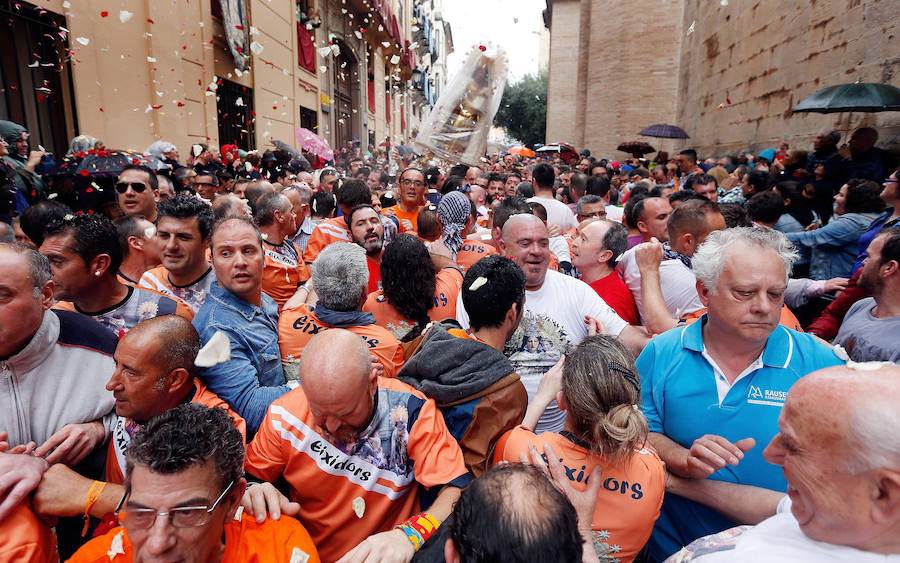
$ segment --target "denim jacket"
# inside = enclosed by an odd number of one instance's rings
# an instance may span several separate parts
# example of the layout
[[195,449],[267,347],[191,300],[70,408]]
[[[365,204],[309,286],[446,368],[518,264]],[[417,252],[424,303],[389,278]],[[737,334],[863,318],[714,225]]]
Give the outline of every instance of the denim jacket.
[[811,231],[786,233],[786,237],[797,247],[802,256],[810,256],[810,278],[816,280],[826,280],[836,277],[850,277],[858,251],[858,240],[878,214],[866,213],[848,213],[836,216],[825,226]]
[[199,369],[199,376],[210,390],[231,406],[247,422],[248,440],[256,432],[264,417],[270,404],[289,390],[282,369],[278,341],[278,320],[277,305],[267,294],[262,294],[262,307],[258,307],[221,288],[217,283],[212,283],[208,297],[193,319],[193,324],[200,336],[201,343],[205,345],[217,331],[225,331],[231,343],[231,360],[213,366]]

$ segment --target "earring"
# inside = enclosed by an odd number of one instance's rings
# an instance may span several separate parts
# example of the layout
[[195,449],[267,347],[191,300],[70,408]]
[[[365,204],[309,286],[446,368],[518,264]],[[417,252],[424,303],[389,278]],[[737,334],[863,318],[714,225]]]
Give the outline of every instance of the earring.
[[102,274],[101,273],[98,269],[96,272],[95,270],[95,276],[98,277]]

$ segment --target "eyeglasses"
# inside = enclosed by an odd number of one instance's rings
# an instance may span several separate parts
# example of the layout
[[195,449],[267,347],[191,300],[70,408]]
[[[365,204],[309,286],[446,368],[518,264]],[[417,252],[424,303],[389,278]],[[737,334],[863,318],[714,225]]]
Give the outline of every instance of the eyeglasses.
[[120,509],[126,497],[123,497],[116,509],[115,513],[121,525],[130,530],[138,530],[147,529],[153,526],[158,515],[168,517],[170,524],[176,528],[188,528],[204,526],[212,520],[212,514],[233,485],[235,481],[231,481],[215,501],[211,507],[201,506],[194,506],[173,508],[166,512],[161,512],[148,508],[132,508]]
[[412,186],[418,188],[424,187],[425,186],[424,182],[420,181],[414,181],[407,179],[405,179],[400,181],[400,185],[405,186]]
[[588,218],[590,217],[593,218],[603,219],[607,217],[607,213],[604,211],[596,211],[598,212],[589,213],[580,215],[581,217]]
[[883,184],[887,184],[896,183],[900,182],[900,180],[896,179],[892,179],[888,178],[883,181]]
[[120,194],[125,194],[129,187],[137,193],[141,193],[145,191],[147,187],[144,183],[136,182],[118,182],[115,186],[116,191]]

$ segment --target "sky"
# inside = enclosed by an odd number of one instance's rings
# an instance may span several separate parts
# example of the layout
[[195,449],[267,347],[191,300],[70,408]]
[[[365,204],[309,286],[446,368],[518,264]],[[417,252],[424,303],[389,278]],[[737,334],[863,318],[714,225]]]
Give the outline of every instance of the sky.
[[524,75],[538,73],[539,34],[543,24],[542,11],[546,6],[546,0],[443,0],[443,18],[450,23],[453,40],[454,50],[448,57],[448,80],[452,78],[463,62],[466,54],[472,45],[487,41],[492,41],[501,45],[506,52],[509,63],[509,82],[515,82]]

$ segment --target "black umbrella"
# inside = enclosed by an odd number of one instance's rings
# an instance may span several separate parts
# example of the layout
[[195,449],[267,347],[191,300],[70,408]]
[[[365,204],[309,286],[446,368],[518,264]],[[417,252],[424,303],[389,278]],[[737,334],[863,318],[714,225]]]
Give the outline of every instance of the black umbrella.
[[656,151],[657,150],[648,143],[639,141],[632,141],[620,144],[617,148],[617,150],[631,154],[639,157]]
[[689,138],[688,134],[682,129],[676,126],[667,124],[655,124],[645,128],[638,133],[640,135],[661,138],[685,139]]
[[791,110],[795,113],[800,112],[830,113],[845,112],[865,112],[900,111],[900,89],[889,84],[856,82],[852,83],[826,87],[816,92],[802,101]]
[[148,158],[140,153],[132,151],[111,149],[101,149],[89,152],[77,167],[76,174],[83,176],[95,178],[117,177],[126,166],[134,164],[141,165],[148,165]]
[[271,142],[277,149],[285,152],[291,156],[291,159],[299,162],[303,170],[310,170],[311,166],[308,160],[304,157],[300,151],[284,142],[279,140],[272,140]]

